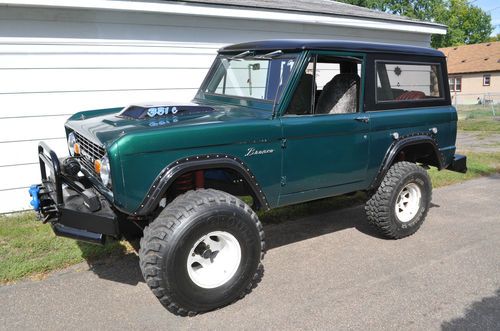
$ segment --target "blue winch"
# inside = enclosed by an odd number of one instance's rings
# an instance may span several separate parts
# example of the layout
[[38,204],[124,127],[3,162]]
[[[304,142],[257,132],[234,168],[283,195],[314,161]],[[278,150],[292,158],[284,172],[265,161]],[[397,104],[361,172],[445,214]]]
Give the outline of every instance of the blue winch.
[[30,200],[30,204],[36,212],[40,210],[40,204],[41,206],[39,195],[40,189],[40,185],[38,185],[34,184],[36,185],[31,185],[29,189],[29,193],[32,198],[31,202]]

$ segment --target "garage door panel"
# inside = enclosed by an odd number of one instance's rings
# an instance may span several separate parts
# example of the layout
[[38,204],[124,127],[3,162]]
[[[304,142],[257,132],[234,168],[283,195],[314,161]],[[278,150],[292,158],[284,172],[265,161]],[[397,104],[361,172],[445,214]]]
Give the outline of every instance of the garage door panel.
[[27,188],[23,188],[21,189],[17,189],[6,191],[0,191],[0,202],[1,200],[0,209],[0,213],[2,213],[32,209],[29,203],[30,199]]
[[0,191],[3,190],[15,188],[24,187],[41,182],[41,178],[39,165],[35,164],[28,165],[24,165],[5,167],[0,167],[0,178],[2,178],[2,181],[0,181]]
[[82,39],[62,38],[58,38],[57,41],[40,38],[34,38],[30,44],[30,40],[14,43],[7,42],[0,44],[0,53],[7,54],[61,54],[65,55],[70,54],[113,54],[117,55],[128,54],[136,54],[141,55],[145,54],[204,55],[216,56],[217,51],[223,44],[178,43],[158,42],[151,41],[137,42],[114,40],[103,41],[94,39],[88,40]]
[[44,92],[86,91],[111,90],[150,89],[180,89],[193,87],[193,82],[199,82],[204,76],[207,70],[203,69],[180,69],[176,70],[168,69],[133,69],[121,68],[119,69],[87,69],[83,70],[67,69],[52,69],[40,70],[36,69],[14,70],[10,70],[0,69],[0,94],[11,93]]
[[[0,159],[0,167],[11,165],[16,165],[30,163],[38,163],[38,156],[37,152],[39,140],[34,140],[30,141],[7,143],[0,143],[0,155],[3,155]],[[68,150],[65,137],[60,139],[55,139],[46,141],[47,144],[61,157],[68,155]]]
[[[9,117],[61,115],[65,118],[79,111],[105,108],[120,107],[136,103],[154,101],[170,101],[187,102],[193,99],[196,93],[197,87],[187,89],[181,90],[133,90],[90,92],[43,93],[8,94],[0,96],[0,128],[2,118]],[[197,85],[201,82],[200,78]]]
[[212,62],[213,58],[205,55],[185,55],[185,56],[174,54],[0,54],[0,69],[23,69],[36,68],[40,69],[53,68],[123,68],[163,68],[161,69],[191,68],[208,69]]
[[0,142],[4,143],[11,141],[22,141],[49,138],[61,138],[65,136],[64,124],[67,118],[55,117],[44,117],[42,118],[22,118],[0,119]]

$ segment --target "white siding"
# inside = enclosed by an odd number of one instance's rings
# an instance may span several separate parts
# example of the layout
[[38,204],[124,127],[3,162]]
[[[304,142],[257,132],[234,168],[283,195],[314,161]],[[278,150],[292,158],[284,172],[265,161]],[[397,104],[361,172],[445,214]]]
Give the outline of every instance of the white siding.
[[61,155],[67,154],[63,125],[69,115],[80,110],[122,106],[139,101],[189,100],[193,97],[218,48],[226,44],[252,40],[276,38],[301,38],[346,39],[410,44],[428,47],[430,36],[425,34],[346,28],[305,24],[278,23],[270,22],[148,13],[86,10],[1,7],[0,15],[0,213],[28,208],[27,186],[40,181],[36,150],[37,141],[46,140]]

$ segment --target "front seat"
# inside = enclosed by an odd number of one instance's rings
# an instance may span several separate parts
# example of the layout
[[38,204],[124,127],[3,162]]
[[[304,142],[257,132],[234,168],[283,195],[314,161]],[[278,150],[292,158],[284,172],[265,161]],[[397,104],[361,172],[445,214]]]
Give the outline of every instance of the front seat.
[[360,77],[355,73],[342,73],[333,77],[333,79],[325,85],[318,99],[316,109],[316,113],[319,114],[352,113],[357,111],[358,107],[359,91],[359,87]]
[[[296,89],[287,111],[286,114],[293,114],[297,115],[310,114],[311,105],[312,101],[312,86],[314,79],[313,75],[304,73]],[[314,92],[316,89],[314,87]]]

